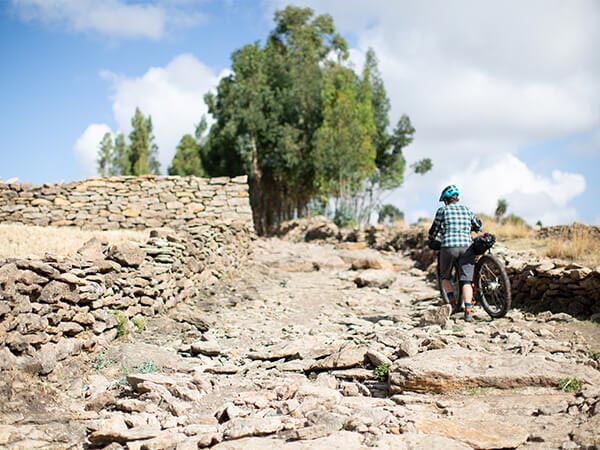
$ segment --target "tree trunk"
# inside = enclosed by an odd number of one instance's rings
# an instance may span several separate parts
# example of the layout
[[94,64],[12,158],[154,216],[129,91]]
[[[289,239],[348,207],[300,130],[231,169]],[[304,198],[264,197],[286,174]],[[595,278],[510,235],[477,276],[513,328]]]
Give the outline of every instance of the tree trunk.
[[254,132],[250,132],[250,140],[252,151],[253,186],[255,208],[253,212],[255,229],[258,235],[264,235],[266,231],[265,229],[264,198],[262,184],[262,171],[259,165],[256,143],[256,138]]

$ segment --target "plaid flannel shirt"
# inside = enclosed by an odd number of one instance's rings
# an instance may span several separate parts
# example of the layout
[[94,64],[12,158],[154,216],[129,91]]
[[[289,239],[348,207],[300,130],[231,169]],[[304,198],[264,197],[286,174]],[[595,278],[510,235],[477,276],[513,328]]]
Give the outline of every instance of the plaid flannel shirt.
[[463,247],[471,245],[472,241],[470,234],[472,227],[474,231],[480,231],[482,226],[481,221],[475,217],[471,210],[466,206],[453,203],[439,208],[436,213],[433,223],[429,231],[429,235],[430,239],[435,239],[440,232],[441,234],[441,247]]

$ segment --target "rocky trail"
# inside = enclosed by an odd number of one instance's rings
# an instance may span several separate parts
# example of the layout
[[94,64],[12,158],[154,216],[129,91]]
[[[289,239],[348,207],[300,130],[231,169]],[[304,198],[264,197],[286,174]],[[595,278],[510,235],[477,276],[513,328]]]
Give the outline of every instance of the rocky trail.
[[460,315],[450,316],[425,272],[415,268],[412,260],[398,253],[381,253],[352,244],[294,243],[277,239],[257,240],[253,261],[247,268],[211,286],[195,304],[182,304],[166,316],[154,317],[119,338],[61,361],[49,375],[43,377],[18,370],[0,372],[0,447],[10,449],[54,448],[155,449],[361,449],[365,448],[398,449],[587,449],[600,447],[600,327],[597,323],[575,320],[570,315],[545,312],[535,315],[512,309],[505,318],[492,321],[481,308],[475,308],[475,321],[466,324]]

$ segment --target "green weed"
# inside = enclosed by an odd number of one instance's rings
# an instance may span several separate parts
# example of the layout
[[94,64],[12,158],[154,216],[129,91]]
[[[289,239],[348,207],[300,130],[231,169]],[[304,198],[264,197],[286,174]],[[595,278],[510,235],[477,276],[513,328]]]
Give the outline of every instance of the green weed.
[[283,279],[280,281],[280,285],[282,288],[286,288],[288,285],[288,281],[287,279]]
[[146,374],[147,373],[153,373],[158,371],[158,369],[153,360],[147,360],[147,361],[140,365],[140,366],[136,367],[135,371],[138,373],[142,373]]
[[559,380],[557,388],[562,391],[567,392],[579,392],[581,389],[581,383],[578,379],[566,377]]
[[92,363],[92,368],[97,371],[99,371],[104,368],[109,366],[110,365],[114,362],[106,356],[103,350],[97,355],[97,356]]
[[466,391],[468,395],[477,397],[478,396],[482,395],[482,391],[481,387],[477,386],[472,386],[468,388],[467,389]]
[[377,366],[374,370],[374,375],[375,379],[381,382],[383,382],[387,381],[389,372],[390,364],[388,363],[384,363]]
[[145,329],[145,321],[143,316],[135,316],[132,320],[132,322],[136,329],[137,333],[138,333],[142,334]]
[[114,311],[113,314],[115,315],[117,322],[117,337],[121,337],[127,335],[128,331],[127,326],[126,326],[128,321],[127,317],[125,315],[118,311]]

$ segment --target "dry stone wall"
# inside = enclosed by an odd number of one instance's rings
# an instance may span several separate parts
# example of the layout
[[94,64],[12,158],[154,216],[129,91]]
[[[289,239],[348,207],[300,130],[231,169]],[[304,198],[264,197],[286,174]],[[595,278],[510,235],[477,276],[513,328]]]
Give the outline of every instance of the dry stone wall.
[[[516,252],[497,244],[492,251],[504,261],[511,284],[513,306],[536,311],[548,310],[554,313],[564,312],[576,317],[585,318],[598,318],[600,313],[600,268],[589,268],[581,265],[553,259],[537,257],[524,252]],[[436,262],[436,253],[425,246],[426,234],[424,230],[417,228],[398,233],[391,240],[384,230],[380,230],[380,235],[372,242],[380,242],[379,248],[391,248],[408,253],[415,260],[418,267],[426,269]],[[378,234],[374,228],[371,233]]]
[[230,224],[235,223],[246,225],[251,224],[252,215],[249,203],[246,177],[227,178],[167,177],[146,176],[142,177],[124,177],[94,178],[77,182],[36,185],[20,183],[0,183],[0,223],[17,223],[42,226],[75,226],[85,229],[107,230],[112,229],[144,229],[158,227],[170,227],[176,229],[218,223]]
[[513,305],[535,310],[549,310],[555,313],[564,312],[576,317],[587,318],[591,317],[600,318],[600,273],[598,268],[594,269],[577,264],[546,258],[536,258],[523,254],[500,248],[496,253],[504,259],[511,282]]
[[[94,239],[85,244],[73,258],[48,254],[42,260],[10,258],[0,261],[0,354],[5,362],[10,360],[9,356],[37,357],[40,372],[49,372],[53,367],[43,367],[43,361],[58,361],[72,351],[102,339],[113,339],[140,317],[149,316],[177,307],[184,301],[197,299],[202,286],[243,265],[252,251],[254,234],[246,177],[205,179],[190,177],[117,177],[62,184],[37,186],[13,183],[0,185],[0,221],[36,225],[73,226],[92,229],[149,229],[149,239],[142,244],[132,242],[115,245]],[[206,325],[188,314],[188,320],[201,329]],[[39,354],[55,354],[53,358],[39,359]]]

